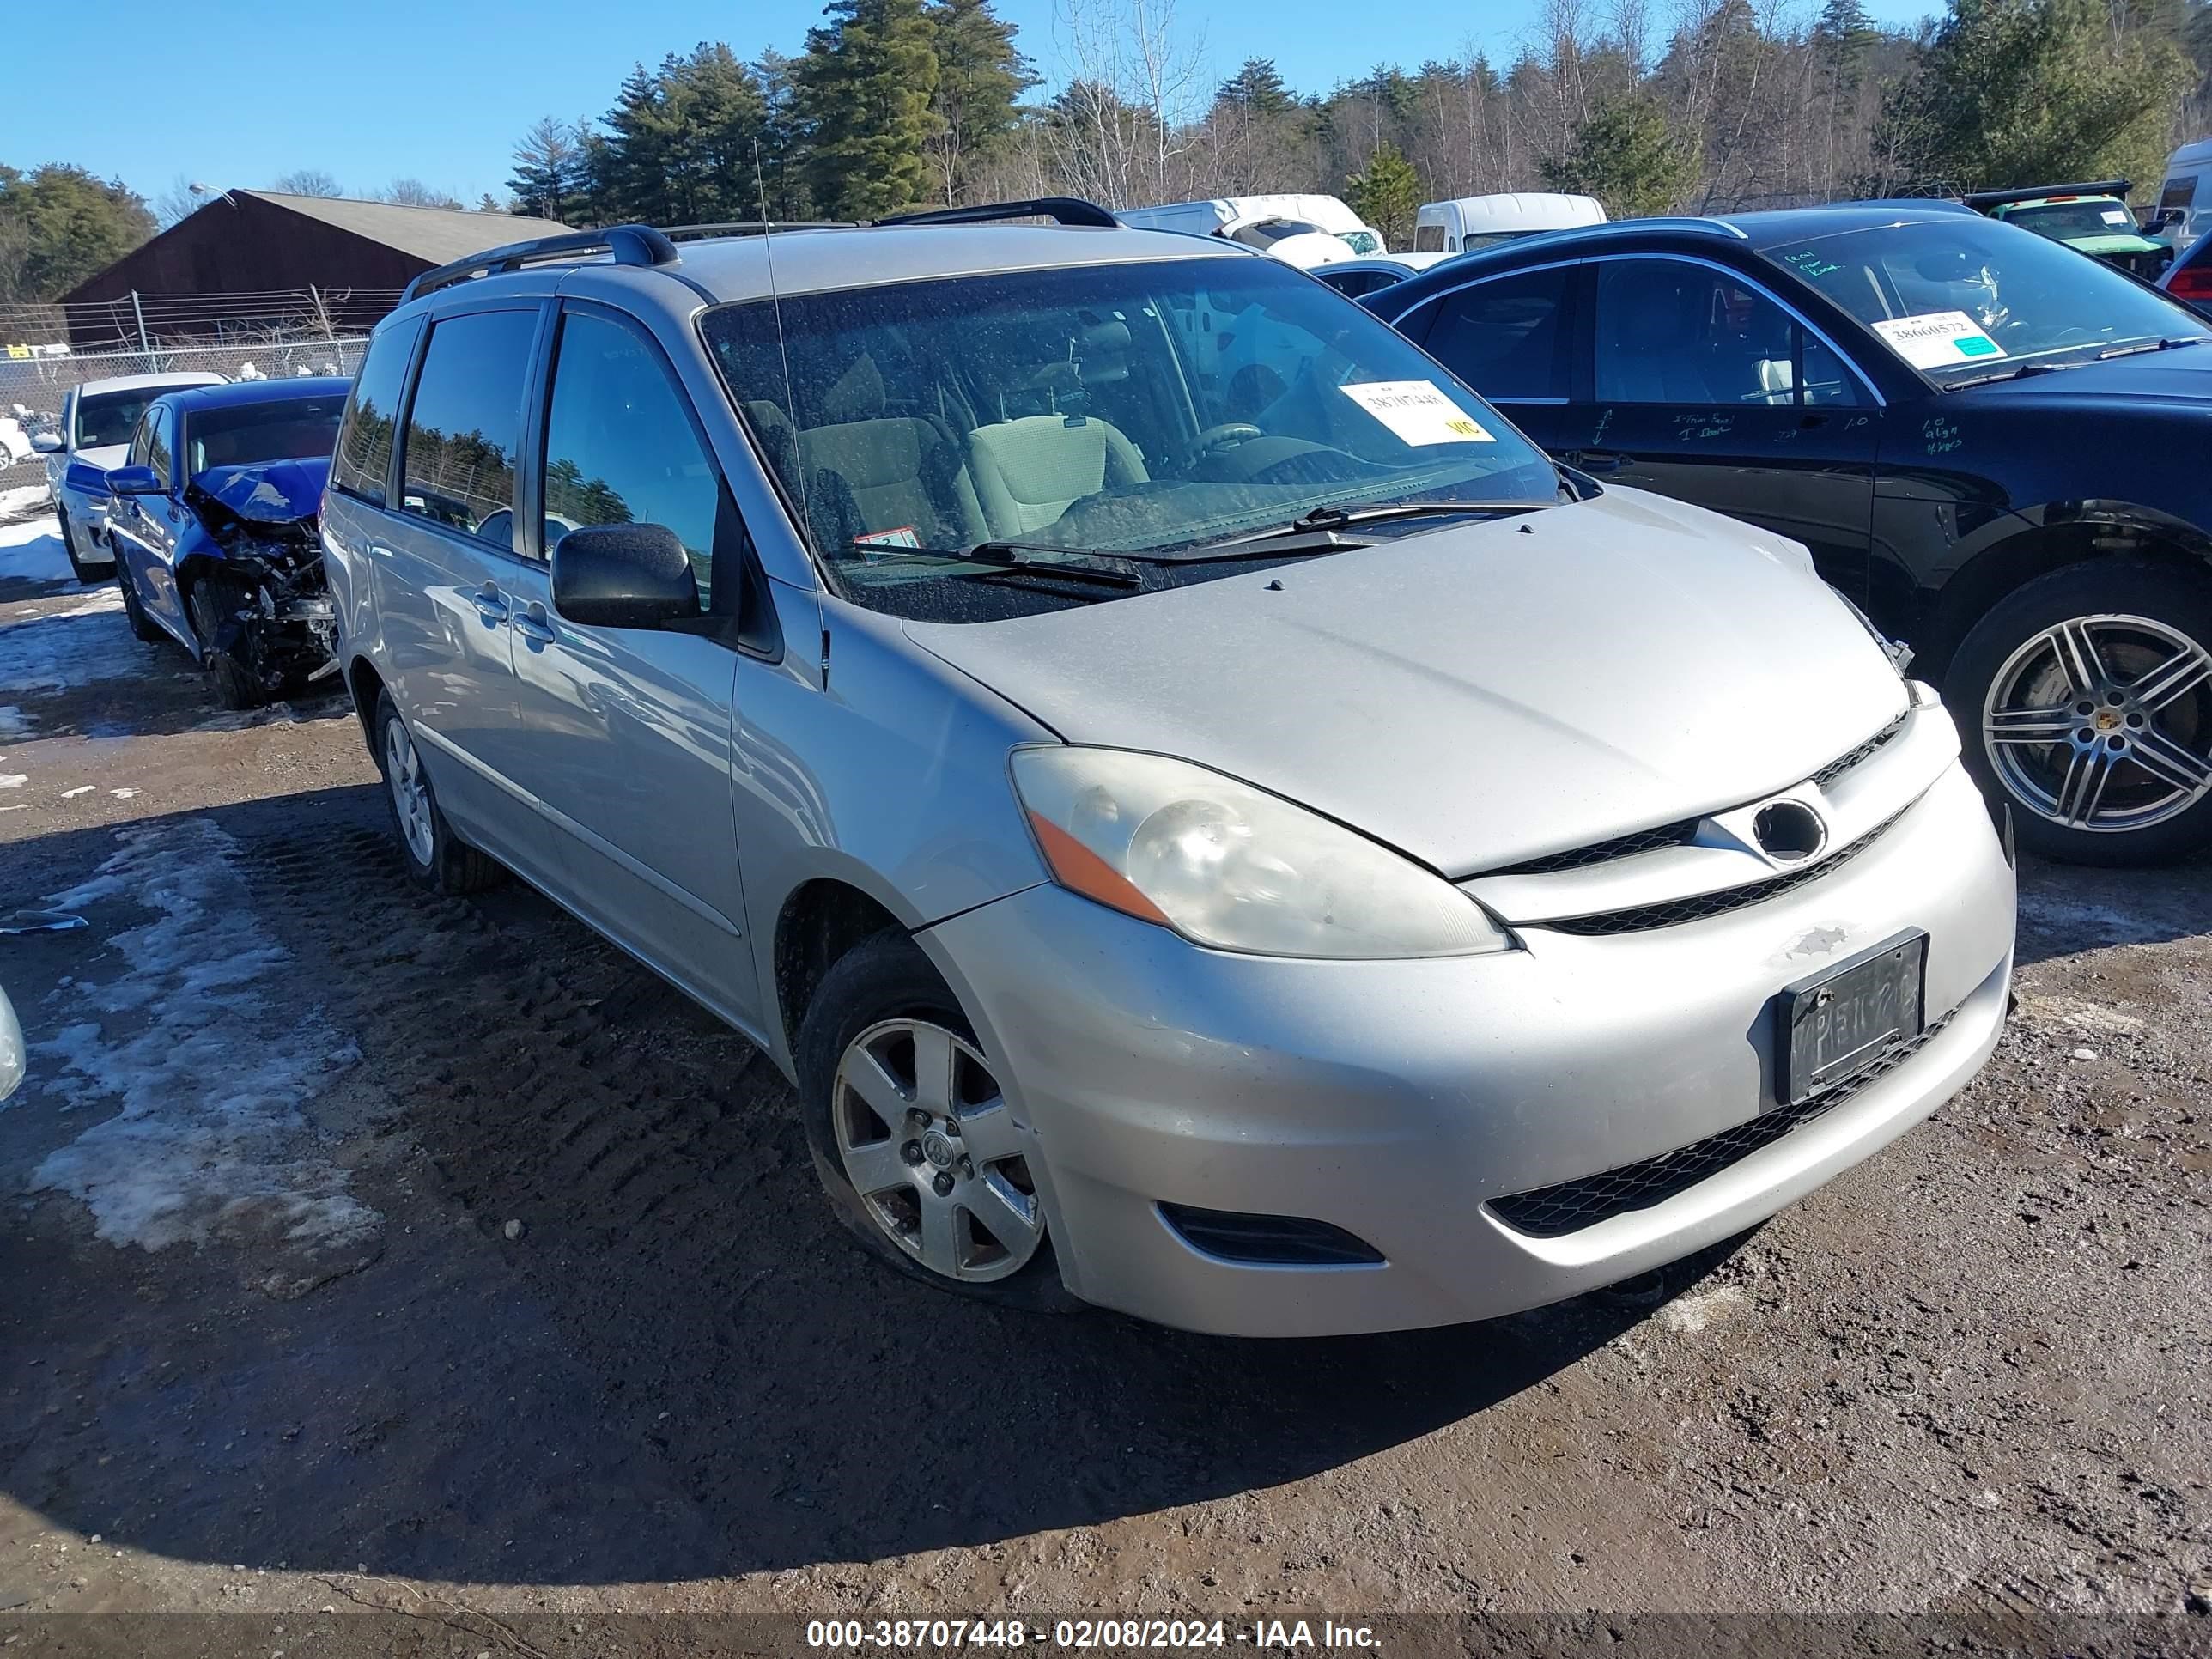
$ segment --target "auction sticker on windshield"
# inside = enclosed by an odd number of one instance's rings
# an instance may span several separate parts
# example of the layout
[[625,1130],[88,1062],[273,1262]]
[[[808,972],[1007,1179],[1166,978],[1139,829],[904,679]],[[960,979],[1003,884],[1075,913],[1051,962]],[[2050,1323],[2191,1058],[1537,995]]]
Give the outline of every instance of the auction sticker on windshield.
[[1895,352],[1914,368],[1927,369],[2006,356],[2002,347],[1963,312],[1952,311],[1874,321],[1871,326]]
[[1408,445],[1419,446],[1460,442],[1494,442],[1496,438],[1427,380],[1346,384],[1338,388]]

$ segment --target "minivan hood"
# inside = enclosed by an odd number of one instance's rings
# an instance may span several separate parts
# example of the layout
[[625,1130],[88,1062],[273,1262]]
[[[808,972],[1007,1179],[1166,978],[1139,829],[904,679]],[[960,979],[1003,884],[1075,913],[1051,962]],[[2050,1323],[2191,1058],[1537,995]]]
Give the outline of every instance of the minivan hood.
[[1068,741],[1160,752],[1193,760],[1316,809],[1455,877],[1741,805],[1804,780],[1905,710],[1905,689],[1866,629],[1788,544],[1695,507],[1613,489],[1597,499],[1514,519],[1450,527],[1279,568],[1024,618],[981,623],[905,623],[908,637],[1020,707]]

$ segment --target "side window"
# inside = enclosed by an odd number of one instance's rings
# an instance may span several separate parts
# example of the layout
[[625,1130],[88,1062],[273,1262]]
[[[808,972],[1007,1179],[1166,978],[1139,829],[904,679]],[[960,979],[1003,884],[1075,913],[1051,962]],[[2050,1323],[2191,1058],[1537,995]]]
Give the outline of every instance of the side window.
[[419,319],[385,331],[376,337],[357,375],[346,407],[332,461],[331,480],[333,486],[380,507],[385,502],[386,480],[396,434],[396,419],[406,370],[422,327]]
[[1849,404],[1856,398],[1848,372],[1778,303],[1721,270],[1675,259],[1623,259],[1600,263],[1596,292],[1595,386],[1598,403],[1796,405],[1802,402]]
[[549,554],[568,530],[628,523],[662,525],[675,533],[690,556],[703,608],[709,600],[715,525],[721,495],[719,473],[701,444],[685,402],[652,347],[632,329],[587,313],[569,312],[562,321],[554,372],[546,434],[543,544]]
[[152,468],[159,482],[167,489],[173,482],[171,414],[166,408],[156,408],[149,412],[146,428],[149,436],[146,464]]
[[1564,266],[1496,278],[1445,297],[1425,337],[1425,349],[1486,398],[1498,400],[1563,399],[1568,396],[1566,323],[1573,267]]
[[402,509],[504,548],[510,548],[515,468],[521,437],[525,388],[538,315],[534,310],[466,313],[434,323],[416,386],[404,443]]

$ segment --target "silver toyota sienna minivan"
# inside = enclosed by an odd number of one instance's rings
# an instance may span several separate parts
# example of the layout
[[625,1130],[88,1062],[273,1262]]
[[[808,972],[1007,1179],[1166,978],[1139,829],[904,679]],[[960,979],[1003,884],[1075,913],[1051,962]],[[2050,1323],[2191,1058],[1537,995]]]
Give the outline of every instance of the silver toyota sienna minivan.
[[[913,1279],[1028,1307],[1089,1302],[1204,1332],[1309,1336],[1481,1319],[1601,1287],[1735,1234],[1879,1149],[1965,1085],[1998,1039],[2013,955],[2014,879],[2006,838],[1960,768],[1952,722],[1794,542],[1558,467],[1422,351],[1303,273],[1226,243],[1124,228],[1089,204],[1054,200],[877,224],[675,241],[642,227],[550,239],[427,274],[378,331],[352,394],[322,521],[345,672],[416,879],[457,893],[513,871],[754,1039],[789,1076],[830,1200],[866,1247]],[[1553,320],[1534,308],[1500,350],[1555,349]]]

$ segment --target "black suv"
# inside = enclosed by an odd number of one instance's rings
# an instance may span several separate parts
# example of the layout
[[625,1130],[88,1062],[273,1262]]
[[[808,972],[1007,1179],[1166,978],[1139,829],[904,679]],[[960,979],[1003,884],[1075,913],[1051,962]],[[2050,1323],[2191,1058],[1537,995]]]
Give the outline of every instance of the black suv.
[[1694,219],[1631,221],[1541,235],[1459,259],[1363,299],[1573,468],[1722,511],[1804,542],[1827,579],[1917,653],[1916,672],[1942,683],[1984,789],[2015,807],[2021,840],[2049,855],[2082,862],[2143,863],[2179,855],[2212,842],[2212,479],[2203,460],[2212,434],[2212,329],[2158,291],[2049,240],[1948,204],[1888,203]]

